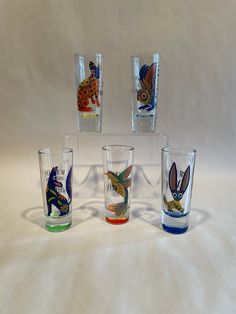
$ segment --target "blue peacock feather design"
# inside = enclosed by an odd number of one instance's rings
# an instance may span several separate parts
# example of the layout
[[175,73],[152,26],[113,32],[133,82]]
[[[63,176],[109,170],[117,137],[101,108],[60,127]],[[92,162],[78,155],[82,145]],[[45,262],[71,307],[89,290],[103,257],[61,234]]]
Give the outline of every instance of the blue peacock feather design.
[[150,65],[145,64],[140,68],[139,75],[139,81],[141,85],[141,90],[140,88],[137,92],[137,97],[138,101],[145,105],[143,105],[138,108],[139,110],[143,110],[148,112],[154,109],[155,108],[157,99],[155,88],[156,84],[155,84],[157,79],[156,75],[157,67],[157,63],[155,62]]

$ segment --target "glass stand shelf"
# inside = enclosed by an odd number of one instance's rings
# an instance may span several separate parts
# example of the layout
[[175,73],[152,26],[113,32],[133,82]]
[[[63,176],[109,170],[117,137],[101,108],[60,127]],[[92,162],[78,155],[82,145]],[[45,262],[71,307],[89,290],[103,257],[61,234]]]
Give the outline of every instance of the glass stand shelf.
[[102,147],[109,144],[118,145],[128,145],[134,147],[134,163],[132,189],[132,198],[138,199],[143,198],[160,198],[161,166],[161,149],[169,144],[168,135],[160,133],[136,133],[115,134],[107,133],[67,133],[64,137],[64,146],[72,148],[74,152],[74,181],[73,192],[75,198],[104,198],[102,154]]

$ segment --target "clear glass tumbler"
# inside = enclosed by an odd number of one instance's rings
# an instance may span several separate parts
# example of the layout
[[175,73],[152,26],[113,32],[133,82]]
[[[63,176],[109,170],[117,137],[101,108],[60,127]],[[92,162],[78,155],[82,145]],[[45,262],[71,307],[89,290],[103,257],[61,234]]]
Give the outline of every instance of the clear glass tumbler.
[[132,97],[133,102],[132,107],[132,131],[136,133],[140,132],[143,133],[150,133],[155,132],[157,116],[158,94],[159,67],[160,55],[157,53],[143,53],[132,56],[132,74],[133,78]]
[[84,55],[76,53],[74,56],[75,66],[75,78],[77,93],[78,120],[79,132],[101,132],[102,126],[102,107],[103,85],[102,77],[103,73],[103,58],[102,54],[97,54]]
[[183,233],[187,231],[189,224],[189,214],[191,206],[192,185],[193,185],[194,170],[196,154],[196,150],[191,148],[183,147],[167,147],[162,149],[162,226],[165,231],[172,233]]
[[120,145],[108,145],[103,147],[103,159],[104,179],[105,209],[105,217],[106,221],[112,224],[121,224],[126,223],[129,219],[129,213],[131,194],[132,173],[133,161],[134,148],[130,146]]
[[45,218],[45,225],[47,230],[54,232],[62,231],[67,229],[70,227],[72,219],[72,179],[73,157],[73,151],[69,148],[45,148],[38,151],[39,162],[41,181],[42,192]]

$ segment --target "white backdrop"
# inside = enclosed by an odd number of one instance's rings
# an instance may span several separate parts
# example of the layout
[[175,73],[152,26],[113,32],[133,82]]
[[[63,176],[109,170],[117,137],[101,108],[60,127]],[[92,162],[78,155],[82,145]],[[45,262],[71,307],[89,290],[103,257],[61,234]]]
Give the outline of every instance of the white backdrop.
[[[0,190],[1,208],[0,231],[0,297],[1,311],[5,314],[93,313],[132,314],[174,313],[211,314],[235,314],[236,276],[236,232],[235,227],[236,215],[235,172],[236,108],[234,103],[236,86],[236,0],[230,0],[84,0],[0,0]],[[76,131],[76,99],[73,56],[75,52],[96,52],[104,53],[104,132],[122,133],[131,131],[131,75],[130,56],[134,53],[157,50],[161,55],[158,130],[170,135],[171,144],[193,146],[198,150],[193,193],[190,227],[187,233],[179,236],[166,233],[160,228],[161,198],[132,200],[130,222],[117,228],[105,223],[103,219],[104,200],[73,198],[73,226],[65,232],[54,234],[47,232],[43,226],[43,214],[37,155],[37,150],[44,146],[62,143],[64,133]],[[101,158],[100,152],[96,152],[97,158]]]
[[169,134],[172,144],[188,145],[198,148],[198,163],[210,168],[235,167],[235,153],[236,111],[235,107],[236,65],[236,22],[235,18],[236,2],[232,0],[201,0],[197,1],[179,0],[126,1],[104,0],[99,1],[57,0],[0,0],[0,42],[1,46],[0,63],[0,143],[4,155],[16,156],[23,151],[27,152],[28,159],[40,147],[61,142],[61,137],[65,132],[76,130],[76,98],[74,80],[73,55],[76,52],[101,52],[105,55],[104,76],[104,131],[125,132],[131,130],[131,75],[130,56],[134,53],[148,51],[156,51],[161,53],[160,78],[160,88],[158,129]]

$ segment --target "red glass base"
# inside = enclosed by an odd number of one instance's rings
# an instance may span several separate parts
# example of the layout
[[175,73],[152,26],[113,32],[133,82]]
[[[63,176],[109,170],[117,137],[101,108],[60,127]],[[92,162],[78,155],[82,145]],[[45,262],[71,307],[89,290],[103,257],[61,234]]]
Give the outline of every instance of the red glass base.
[[111,224],[116,225],[124,224],[124,223],[128,222],[129,218],[130,217],[120,218],[115,218],[105,217],[106,221]]

